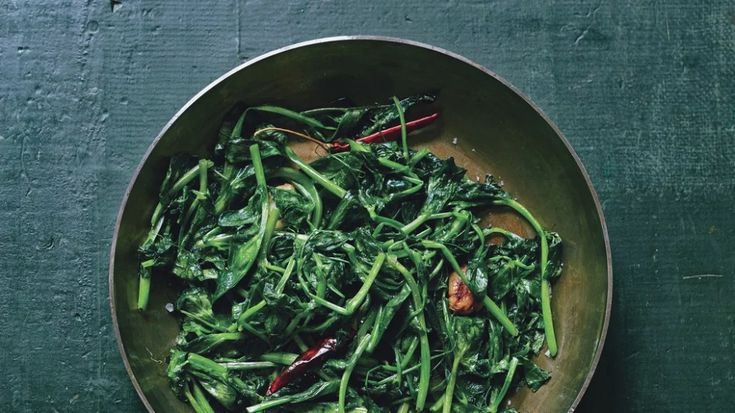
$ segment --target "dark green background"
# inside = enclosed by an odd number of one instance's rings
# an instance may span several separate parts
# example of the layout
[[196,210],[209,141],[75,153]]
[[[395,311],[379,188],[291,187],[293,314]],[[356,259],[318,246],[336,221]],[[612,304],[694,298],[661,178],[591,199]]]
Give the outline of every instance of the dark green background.
[[301,40],[340,34],[369,34],[398,36],[429,43],[463,54],[508,79],[542,107],[568,137],[588,169],[604,207],[612,243],[615,277],[613,316],[601,366],[580,411],[649,412],[735,411],[735,271],[733,206],[735,183],[735,4],[730,1],[481,1],[325,2],[252,0],[243,2],[147,1],[0,1],[0,223],[0,411],[142,411],[126,374],[114,340],[108,304],[108,252],[116,213],[128,180],[152,139],[179,107],[210,81],[241,62],[269,50]]

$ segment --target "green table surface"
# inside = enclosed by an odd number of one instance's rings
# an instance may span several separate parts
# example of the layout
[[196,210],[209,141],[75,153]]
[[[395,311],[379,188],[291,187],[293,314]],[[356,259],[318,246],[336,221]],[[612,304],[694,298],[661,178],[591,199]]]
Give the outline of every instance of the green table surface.
[[210,1],[28,1],[0,0],[0,209],[0,412],[143,411],[116,348],[108,302],[108,254],[117,209],[132,173],[152,139],[179,107],[206,84],[240,63],[272,49],[303,40],[341,34],[371,34],[403,37],[436,45],[464,55],[504,76],[541,106],[567,136],[585,164],[602,201],[611,239],[615,277],[612,321],[600,368],[579,412],[735,412],[735,221],[732,216],[735,184],[735,4],[730,1],[419,1]]

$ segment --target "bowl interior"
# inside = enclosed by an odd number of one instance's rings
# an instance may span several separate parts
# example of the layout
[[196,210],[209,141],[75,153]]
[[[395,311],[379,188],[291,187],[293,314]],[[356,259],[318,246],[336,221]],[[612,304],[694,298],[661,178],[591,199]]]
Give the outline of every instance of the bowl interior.
[[[393,95],[403,95],[429,90],[439,90],[442,121],[429,132],[411,138],[414,146],[424,146],[443,156],[453,156],[472,178],[491,173],[503,181],[506,188],[527,206],[546,228],[559,232],[564,240],[564,271],[561,280],[554,285],[552,304],[560,352],[554,360],[541,356],[538,363],[552,373],[552,380],[535,393],[522,388],[512,399],[519,411],[565,412],[575,405],[595,364],[605,334],[610,274],[605,231],[596,199],[578,162],[556,130],[527,100],[483,69],[441,51],[404,42],[365,38],[318,41],[277,52],[240,67],[214,83],[179,113],[158,137],[134,178],[123,205],[113,247],[110,272],[113,310],[123,351],[135,384],[147,408],[160,412],[191,411],[168,389],[164,361],[178,331],[178,320],[164,309],[165,304],[175,300],[179,288],[167,278],[153,278],[150,307],[146,313],[136,312],[137,276],[136,248],[145,235],[169,155],[181,152],[201,153],[213,144],[223,114],[236,102],[281,104],[293,108],[311,108],[347,95],[359,103],[382,101]],[[523,230],[525,225],[510,214],[494,214],[493,222]]]

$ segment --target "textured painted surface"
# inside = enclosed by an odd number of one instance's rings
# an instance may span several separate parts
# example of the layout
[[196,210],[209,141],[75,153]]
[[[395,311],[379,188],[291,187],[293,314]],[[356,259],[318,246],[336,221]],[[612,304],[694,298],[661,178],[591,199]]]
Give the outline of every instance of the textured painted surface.
[[151,140],[175,111],[204,85],[243,60],[296,41],[337,34],[377,34],[405,37],[453,50],[492,69],[530,95],[557,123],[583,159],[603,203],[611,236],[616,280],[613,318],[602,364],[580,411],[732,411],[735,407],[735,258],[735,223],[731,217],[735,182],[735,5],[727,1],[588,2],[582,1],[505,1],[431,2],[409,0],[393,6],[356,1],[212,2],[117,1],[113,2],[57,1],[35,2],[0,0],[0,179],[0,267],[0,411],[142,411],[116,349],[108,311],[107,268],[109,244],[117,208],[131,174]]

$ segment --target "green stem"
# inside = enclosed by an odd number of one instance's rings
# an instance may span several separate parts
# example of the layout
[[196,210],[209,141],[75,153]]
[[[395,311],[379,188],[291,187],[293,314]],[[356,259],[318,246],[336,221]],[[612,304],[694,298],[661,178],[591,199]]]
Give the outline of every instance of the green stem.
[[[156,206],[152,214],[151,221],[151,226],[154,228],[159,227],[159,229],[162,222],[160,218],[160,216],[163,211],[163,205],[159,202]],[[150,233],[148,239],[152,239],[150,235]],[[155,234],[157,234],[158,230],[156,230]],[[155,235],[152,237],[155,238]]]
[[258,330],[253,326],[247,322],[243,322],[240,326],[237,327],[243,331],[247,332],[263,341],[264,343],[271,344],[270,340],[269,339],[265,334],[265,333]]
[[346,197],[341,198],[332,212],[326,228],[331,230],[336,229],[339,225],[344,219],[348,211],[351,206],[353,198],[348,193]]
[[414,310],[418,313],[416,317],[419,327],[421,368],[420,366],[419,385],[416,403],[416,411],[423,411],[427,399],[430,382],[431,366],[431,358],[425,318],[423,310],[423,303],[421,299],[419,287],[410,271],[405,267],[393,256],[388,256],[389,265],[401,273],[404,277],[411,291]]
[[484,295],[482,301],[483,305],[503,326],[512,336],[516,337],[519,333],[517,328],[500,307],[491,299],[486,295]]
[[276,399],[268,400],[263,402],[246,408],[246,412],[253,413],[263,411],[285,404],[291,403],[293,398],[289,396],[284,396]]
[[266,185],[265,175],[260,152],[258,144],[254,144],[249,147],[249,149],[255,171],[256,182],[259,187],[265,187]]
[[351,374],[366,348],[370,340],[370,334],[366,334],[359,342],[355,351],[351,357],[347,366],[343,374],[340,382],[338,404],[339,413],[345,413],[346,395]]
[[[387,377],[377,382],[377,386],[382,386],[387,384],[396,379],[397,373]],[[414,372],[422,367],[422,362],[405,369],[402,371],[403,375]],[[444,352],[430,357],[430,360],[432,360],[444,357],[445,356]]]
[[187,359],[187,363],[192,366],[193,369],[203,372],[209,373],[219,379],[225,378],[228,374],[227,368],[221,365],[210,359],[195,353],[188,353]]
[[431,153],[430,152],[429,150],[425,148],[420,148],[412,157],[409,162],[409,164],[413,166],[414,165],[421,161],[424,157]]
[[552,358],[556,356],[558,352],[558,348],[555,335],[555,331],[553,327],[553,322],[550,299],[551,299],[550,284],[548,280],[544,279],[541,284],[541,298],[542,314],[549,353]]
[[296,259],[292,256],[286,266],[285,270],[282,275],[276,287],[276,293],[280,295],[283,291],[287,282],[292,274],[296,264]]
[[208,167],[212,166],[212,162],[204,159],[199,161],[199,175],[200,181],[199,190],[197,194],[197,199],[201,201],[206,199],[208,191]]
[[274,171],[271,176],[275,178],[282,178],[292,183],[301,193],[312,201],[314,208],[310,217],[310,222],[313,228],[319,228],[322,219],[323,203],[312,181],[306,176],[293,168],[283,167]]
[[544,229],[531,213],[521,204],[513,199],[503,198],[493,202],[497,205],[504,205],[513,209],[527,220],[539,237],[541,253],[540,256],[541,272],[543,278],[545,276],[546,266],[548,259],[548,241],[547,241]]
[[432,412],[438,412],[443,408],[444,402],[446,396],[447,395],[443,394],[430,406],[429,411]]
[[346,303],[345,307],[342,307],[312,293],[309,289],[302,277],[300,277],[300,283],[304,291],[318,304],[328,308],[344,316],[352,315],[362,304],[367,296],[369,291],[378,275],[385,259],[385,253],[379,253],[376,258],[363,284],[358,292]]
[[223,182],[216,200],[214,205],[215,215],[218,215],[222,213],[228,205],[232,194],[232,189],[230,181],[234,168],[230,163],[226,163],[223,169],[222,177],[224,178]]
[[407,140],[407,132],[405,118],[403,110],[401,106],[400,102],[396,96],[392,97],[395,106],[398,113],[401,126],[401,134],[403,153],[405,162],[408,163],[409,161],[409,152]]
[[240,324],[246,321],[255,314],[265,307],[267,303],[266,302],[265,300],[261,300],[261,301],[254,305],[250,307],[245,311],[242,313],[238,319],[238,324]]
[[428,227],[422,231],[418,233],[414,236],[417,239],[422,239],[424,238],[433,232],[433,229]]
[[387,158],[377,158],[377,161],[382,165],[397,172],[407,174],[412,178],[416,178],[416,174],[412,172],[409,166],[393,161]]
[[464,351],[459,351],[461,352],[456,353],[453,361],[451,373],[450,378],[445,391],[444,398],[443,409],[443,413],[451,413],[451,409],[452,405],[454,389],[456,384],[458,369],[462,356],[463,358]]
[[142,311],[146,310],[149,301],[151,280],[151,272],[150,268],[155,264],[155,259],[149,259],[140,263],[139,278],[139,284],[138,295],[137,308]]
[[238,120],[231,131],[230,140],[232,140],[238,137],[241,137],[242,129],[248,110],[244,110],[238,119]]
[[512,208],[527,220],[539,237],[540,243],[540,258],[541,296],[542,316],[544,323],[544,330],[550,357],[556,357],[558,350],[553,321],[550,299],[550,284],[546,276],[546,270],[548,259],[548,242],[544,229],[531,213],[521,204],[513,199],[504,198],[493,201],[497,205],[503,205]]
[[486,236],[496,235],[500,235],[504,237],[513,240],[511,239],[516,239],[518,236],[512,232],[501,228],[493,227],[489,227],[491,228],[487,228],[483,229],[483,234]]
[[285,147],[285,155],[308,176],[314,180],[314,181],[339,198],[342,198],[346,195],[347,191],[324,176],[300,158],[290,147]]
[[268,196],[268,215],[261,245],[259,253],[259,262],[263,263],[267,261],[267,256],[269,249],[271,239],[280,216],[280,211],[269,195]]
[[149,301],[150,291],[151,277],[149,272],[146,274],[142,274],[139,278],[139,284],[138,295],[137,308],[142,311],[146,310]]
[[300,122],[312,127],[327,130],[336,130],[332,127],[323,125],[320,121],[312,117],[307,116],[302,113],[297,112],[281,107],[268,105],[251,107],[250,110],[255,110],[257,111],[271,113],[283,116],[290,119]]
[[455,238],[464,228],[470,217],[466,212],[461,214],[452,214],[455,218],[452,223],[449,229],[446,233],[436,239],[441,242],[446,242],[451,240]]
[[254,361],[250,362],[229,362],[217,363],[228,369],[234,371],[246,371],[250,370],[270,368],[274,368],[280,366],[277,364],[272,362],[262,361]]
[[299,355],[294,353],[281,353],[283,352],[278,353],[272,352],[274,353],[266,353],[261,355],[260,358],[263,361],[271,362],[272,363],[282,365],[289,365],[293,363],[297,359]]
[[[149,301],[150,287],[150,268],[155,261],[151,259],[141,263],[139,274],[139,286],[137,308],[140,310],[145,310]],[[159,203],[154,210],[152,220],[153,225],[142,245],[147,246],[153,242],[158,235],[163,224],[164,218],[159,216],[163,211],[163,206]]]
[[418,216],[412,221],[401,228],[402,232],[408,234],[412,232],[430,218],[432,214],[427,213],[423,213]]
[[404,198],[419,192],[424,186],[423,182],[418,182],[413,186],[403,191],[398,192],[390,195],[387,200],[388,202],[392,202],[396,200]]
[[372,353],[375,348],[379,343],[380,339],[382,335],[379,330],[381,329],[381,321],[383,316],[384,310],[384,306],[378,306],[378,312],[375,319],[371,335],[371,340],[368,346],[368,352]]
[[397,413],[409,413],[410,409],[410,406],[408,402],[404,402],[397,411]]
[[205,234],[203,238],[199,240],[194,243],[194,247],[200,249],[206,247],[211,247],[216,248],[221,250],[225,249],[229,249],[230,244],[228,243],[234,238],[234,234],[215,234],[209,237]]
[[181,224],[179,228],[178,243],[178,248],[182,249],[190,235],[195,232],[194,227],[195,223],[191,222],[193,217],[199,209],[200,202],[204,199],[201,194],[201,192],[196,191],[196,198],[192,201],[183,217],[181,220]]
[[400,222],[391,218],[385,217],[380,215],[376,213],[374,205],[366,208],[367,212],[372,220],[379,224],[383,224],[387,226],[392,227],[401,231],[404,225]]
[[387,370],[396,372],[400,371],[407,372],[405,370],[413,355],[415,351],[418,346],[419,341],[417,337],[412,337],[412,341],[411,341],[405,355],[402,355],[400,365],[393,366],[389,365],[382,366]]
[[319,114],[325,112],[341,112],[343,113],[350,109],[342,107],[341,107],[326,107],[322,108],[319,108],[311,109],[300,112],[303,115]]
[[[234,166],[228,161],[226,155],[224,161],[224,166],[222,174],[223,180],[222,186],[215,202],[215,215],[220,215],[228,205],[232,195],[232,189],[230,180],[234,171]],[[240,137],[242,133],[242,129],[248,110],[244,110],[238,119],[231,132],[229,139],[226,143]]]
[[500,390],[497,394],[490,407],[490,413],[496,413],[502,401],[505,397],[509,389],[513,379],[514,374],[518,364],[518,359],[515,357],[513,357],[509,365],[508,372],[505,378],[503,385]]
[[[332,315],[320,324],[313,326],[306,326],[300,327],[299,331],[306,333],[322,332],[327,329],[333,326],[336,322],[341,320],[341,317],[334,315]],[[288,328],[285,335],[289,335],[293,331],[292,327],[290,330]]]
[[191,381],[191,391],[188,384],[185,388],[185,395],[187,399],[196,413],[214,413],[213,409],[207,400],[206,397],[199,386],[195,382]]
[[187,185],[195,178],[199,175],[200,168],[204,167],[208,168],[212,166],[214,162],[207,160],[201,160],[197,165],[193,167],[178,179],[171,188],[169,192],[167,193],[166,198],[169,198],[185,187]]
[[285,272],[285,269],[279,266],[266,262],[265,262],[260,265],[264,268],[264,269],[282,274]]
[[327,279],[326,275],[323,271],[327,268],[323,263],[318,253],[314,252],[312,256],[316,264],[315,269],[317,276],[317,288],[316,295],[320,298],[324,298],[326,293],[327,287]]
[[200,316],[195,313],[192,313],[182,309],[179,309],[178,311],[202,324],[203,324],[215,331],[223,333],[231,332],[219,325],[211,323],[205,318]]
[[369,292],[369,291],[378,275],[385,260],[385,254],[381,252],[377,256],[363,284],[360,289],[355,295],[355,296],[348,301],[346,308],[350,314],[362,305]]
[[302,402],[317,397],[322,397],[333,393],[338,390],[339,382],[319,382],[303,392],[280,397],[272,399],[266,401],[246,408],[247,413],[253,413],[269,409],[284,404]]
[[289,403],[291,402],[291,398],[287,396],[283,397],[270,400],[245,408],[248,413],[253,413],[269,409],[280,405]]
[[441,219],[445,219],[453,216],[453,213],[451,212],[443,212],[439,213],[431,214],[428,219],[432,220]]

